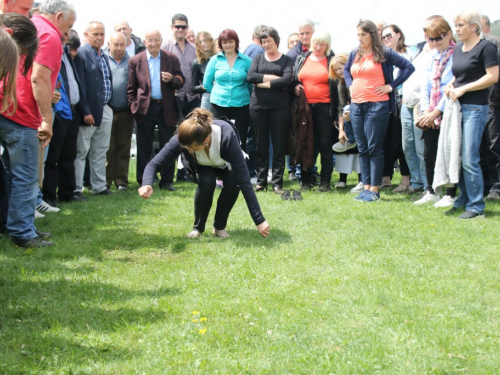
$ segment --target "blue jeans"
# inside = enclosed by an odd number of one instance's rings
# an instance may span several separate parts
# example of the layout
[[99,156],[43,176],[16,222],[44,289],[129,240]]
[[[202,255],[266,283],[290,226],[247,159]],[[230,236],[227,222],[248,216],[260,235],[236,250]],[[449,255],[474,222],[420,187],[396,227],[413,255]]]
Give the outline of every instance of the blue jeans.
[[0,115],[0,142],[4,150],[2,158],[6,174],[6,184],[9,206],[7,220],[7,229],[10,236],[22,240],[29,240],[37,237],[34,224],[34,218],[37,195],[39,191],[38,183],[39,179],[38,172],[38,145],[37,130],[20,125]]
[[[344,121],[344,127],[343,129],[346,135],[348,141],[352,143],[356,142],[355,136],[353,130],[351,121]],[[343,110],[345,114],[346,111],[350,111],[350,105],[346,105]]]
[[383,101],[380,102],[351,103],[351,109],[350,116],[360,156],[360,166],[364,185],[377,186],[381,185],[384,167],[384,159],[383,148],[384,140],[390,118],[389,101]]
[[480,166],[480,155],[479,150],[483,133],[485,128],[488,112],[488,105],[463,104],[461,107],[462,117],[462,166],[459,183],[460,194],[454,204],[455,208],[464,208],[468,211],[483,215],[485,206],[483,177]]
[[206,109],[206,110],[210,111],[210,93],[206,92],[201,95],[201,101],[200,108]]
[[422,137],[422,130],[414,126],[413,109],[403,104],[401,110],[402,138],[402,145],[408,167],[410,171],[411,179],[410,178],[411,187],[415,189],[419,189],[427,186],[427,182],[425,170],[425,165],[423,157],[424,149],[424,143]]

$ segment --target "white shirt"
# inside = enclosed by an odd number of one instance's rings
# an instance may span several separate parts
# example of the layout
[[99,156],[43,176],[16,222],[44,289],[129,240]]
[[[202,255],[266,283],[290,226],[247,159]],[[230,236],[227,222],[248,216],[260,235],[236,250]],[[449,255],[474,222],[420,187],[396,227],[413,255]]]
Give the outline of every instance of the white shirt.
[[133,40],[131,40],[131,44],[125,48],[127,53],[130,57],[135,56],[135,44]]
[[221,131],[221,127],[212,123],[211,145],[209,151],[209,156],[204,150],[195,152],[196,159],[199,165],[207,166],[224,169],[229,167],[230,170],[230,164],[220,157]]

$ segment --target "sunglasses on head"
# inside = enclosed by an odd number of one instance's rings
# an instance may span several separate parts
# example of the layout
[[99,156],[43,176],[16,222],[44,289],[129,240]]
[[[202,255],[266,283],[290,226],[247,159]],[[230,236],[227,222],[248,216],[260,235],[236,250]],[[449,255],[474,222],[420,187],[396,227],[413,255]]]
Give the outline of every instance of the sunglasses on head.
[[390,33],[387,34],[383,36],[382,35],[382,40],[388,40],[392,39],[393,35]]
[[434,37],[428,37],[429,41],[432,42],[438,42],[444,39],[445,37],[445,35],[440,35],[442,36]]
[[184,30],[188,28],[188,26],[186,25],[173,25],[173,27],[179,30],[180,29]]

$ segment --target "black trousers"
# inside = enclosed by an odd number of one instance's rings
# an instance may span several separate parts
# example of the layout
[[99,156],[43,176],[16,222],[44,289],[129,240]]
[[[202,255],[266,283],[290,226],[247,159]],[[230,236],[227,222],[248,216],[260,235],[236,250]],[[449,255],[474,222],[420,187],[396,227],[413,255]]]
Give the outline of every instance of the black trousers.
[[236,182],[233,172],[227,168],[223,169],[204,166],[198,166],[198,185],[196,190],[194,203],[195,213],[195,217],[194,228],[201,233],[205,231],[205,225],[212,205],[214,193],[216,186],[216,179],[223,180],[223,187],[218,199],[214,222],[214,228],[218,230],[225,229],[230,212],[234,205],[238,197],[240,189]]
[[[146,117],[143,123],[137,125],[136,135],[137,145],[137,167],[136,172],[137,182],[142,185],[143,172],[146,166],[152,158],[154,135],[156,125],[158,125],[159,135],[159,145],[161,150],[175,133],[176,127],[167,127],[164,121],[163,104],[151,101]],[[175,167],[175,160],[160,169],[161,178],[160,183],[160,188],[173,182],[174,171]]]
[[5,172],[3,164],[0,159],[0,233],[6,232],[6,227],[8,211],[8,203],[6,183]]
[[399,160],[400,172],[402,176],[410,176],[410,171],[406,161],[402,146],[402,127],[400,118],[392,113],[391,112],[389,123],[384,140],[383,150],[384,152],[384,167],[383,176],[388,176],[392,177],[394,173],[394,164],[396,160]]
[[[317,145],[321,160],[321,168],[320,177],[321,183],[330,183],[333,170],[333,152],[332,148],[334,139],[338,139],[338,130],[333,126],[334,119],[330,111],[330,103],[314,103],[310,105],[312,113],[315,142],[315,146]],[[312,179],[311,171],[306,172],[302,171],[302,180],[306,183],[311,183]]]
[[246,152],[246,143],[249,125],[249,105],[244,106],[240,107],[222,107],[211,103],[211,111],[215,118],[219,118],[225,116],[229,119],[235,121],[235,125],[238,131],[240,137],[242,150]]
[[480,148],[480,163],[483,175],[485,193],[492,191],[500,192],[500,106],[491,106],[490,104],[488,117]]
[[72,109],[73,120],[69,120],[62,117],[56,112],[53,128],[53,136],[50,145],[45,163],[44,172],[44,177],[42,191],[44,198],[55,200],[57,194],[61,200],[69,200],[73,197],[76,186],[74,163],[77,153],[77,140],[79,128],[80,115],[77,110]]
[[[425,190],[430,192],[435,193],[432,187],[438,147],[438,142],[440,133],[440,129],[428,129],[423,132],[424,148],[424,160],[427,183]],[[450,187],[445,189],[445,195],[448,195],[452,197],[456,197],[456,193],[457,189],[455,185],[455,187]]]
[[257,184],[261,186],[267,186],[267,180],[269,164],[269,133],[271,136],[271,140],[273,147],[272,176],[272,185],[282,187],[283,183],[283,176],[285,164],[285,149],[286,135],[290,114],[290,109],[270,109],[268,110],[250,110],[250,119],[254,126],[256,136],[257,150]]

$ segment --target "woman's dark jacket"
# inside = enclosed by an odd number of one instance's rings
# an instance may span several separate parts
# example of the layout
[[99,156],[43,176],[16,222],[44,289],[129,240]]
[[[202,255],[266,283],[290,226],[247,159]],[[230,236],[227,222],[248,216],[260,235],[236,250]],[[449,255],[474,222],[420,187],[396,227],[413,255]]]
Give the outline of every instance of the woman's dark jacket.
[[[384,50],[386,61],[382,63],[382,68],[385,80],[385,84],[389,84],[393,89],[393,91],[389,93],[390,103],[390,109],[391,113],[397,113],[394,91],[397,87],[405,82],[415,70],[415,69],[411,62],[391,49],[384,46]],[[348,89],[352,84],[353,79],[350,70],[352,65],[355,61],[359,49],[357,46],[350,54],[347,62],[344,68],[344,78]],[[394,65],[400,69],[400,73],[396,79],[393,79],[393,75]]]
[[[250,213],[255,224],[258,225],[265,221],[255,194],[252,187],[248,170],[240,145],[240,140],[237,132],[232,125],[225,121],[220,119],[214,119],[213,123],[221,127],[221,135],[220,154],[222,159],[231,164],[231,168],[237,184],[240,188],[248,207]],[[188,169],[195,173],[197,168],[196,158],[180,145],[177,134],[170,139],[170,140],[155,157],[147,165],[144,171],[143,177],[142,186],[147,185],[153,186],[154,177],[159,170],[164,166],[176,160],[181,152],[189,164]]]
[[192,91],[197,94],[200,93],[205,93],[206,91],[203,87],[203,80],[207,64],[208,64],[208,60],[200,64],[196,58],[193,62],[192,67]]

